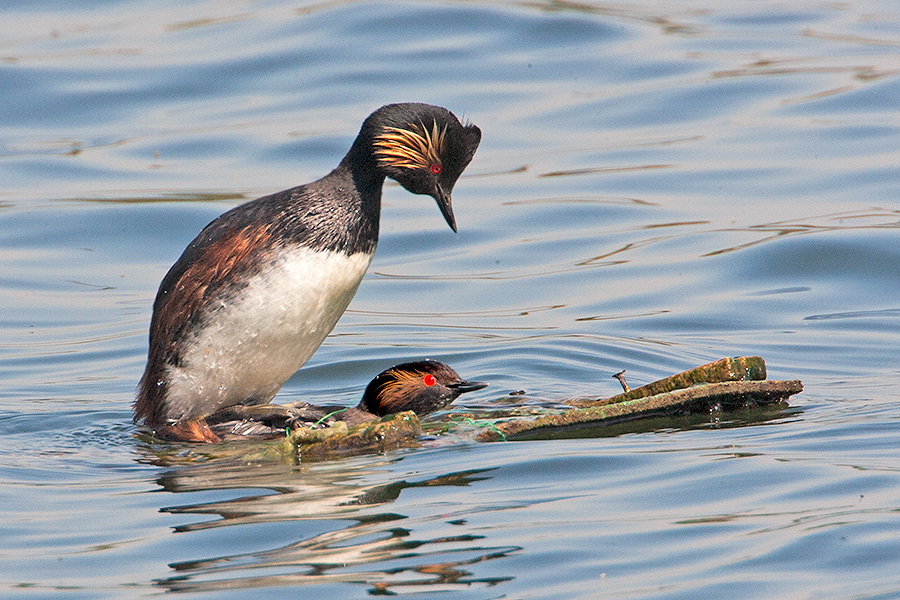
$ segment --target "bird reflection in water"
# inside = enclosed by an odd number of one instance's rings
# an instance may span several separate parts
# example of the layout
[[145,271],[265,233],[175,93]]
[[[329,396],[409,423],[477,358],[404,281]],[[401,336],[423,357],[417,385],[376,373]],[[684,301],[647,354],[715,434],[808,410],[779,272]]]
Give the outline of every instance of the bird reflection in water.
[[[218,519],[200,521],[177,526],[174,531],[194,535],[216,528],[239,526],[248,528],[243,538],[258,546],[262,532],[253,528],[266,523],[282,523],[285,530],[298,529],[298,541],[265,550],[184,560],[168,565],[176,574],[154,582],[169,591],[192,592],[291,586],[328,583],[344,583],[368,585],[370,594],[390,594],[392,589],[442,591],[477,585],[496,585],[513,577],[476,577],[469,566],[485,561],[504,558],[522,549],[515,546],[490,546],[483,535],[469,533],[464,513],[424,521],[383,510],[407,489],[446,486],[468,486],[489,478],[490,469],[462,471],[418,481],[371,482],[383,478],[390,460],[381,456],[305,466],[300,469],[274,464],[252,465],[236,462],[223,464],[218,460],[175,468],[156,480],[163,490],[175,493],[204,492],[233,489],[264,489],[278,492],[240,496],[227,500],[168,507],[163,512],[174,514],[219,515]],[[444,535],[424,536],[415,530],[440,530]],[[460,534],[446,535],[447,526],[460,529]],[[316,521],[313,535],[306,536],[311,521]],[[323,524],[332,530],[321,532]],[[192,548],[190,539],[183,547]]]

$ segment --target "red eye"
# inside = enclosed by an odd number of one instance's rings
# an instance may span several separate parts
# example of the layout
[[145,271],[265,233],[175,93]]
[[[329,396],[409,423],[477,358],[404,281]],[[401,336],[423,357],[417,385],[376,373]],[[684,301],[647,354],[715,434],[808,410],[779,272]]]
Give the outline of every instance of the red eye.
[[423,382],[426,386],[430,387],[436,384],[436,379],[433,375],[429,374],[428,374],[423,377]]
[[442,173],[442,165],[438,164],[432,164],[430,168],[431,172],[435,175],[438,175]]

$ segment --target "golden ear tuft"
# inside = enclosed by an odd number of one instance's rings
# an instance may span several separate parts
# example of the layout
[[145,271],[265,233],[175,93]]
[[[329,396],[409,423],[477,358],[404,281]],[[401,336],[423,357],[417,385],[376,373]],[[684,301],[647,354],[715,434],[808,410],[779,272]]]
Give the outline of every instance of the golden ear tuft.
[[376,137],[374,142],[376,158],[380,166],[388,166],[413,169],[421,168],[428,169],[433,165],[440,165],[446,132],[446,126],[439,129],[435,120],[430,132],[421,122],[417,125],[410,124],[408,129],[392,127],[386,127],[382,133]]
[[[378,395],[379,404],[386,408],[390,408],[392,404],[401,404],[406,398],[410,396],[419,389],[418,384],[427,373],[415,371],[395,370],[393,379],[383,386]],[[394,399],[393,403],[389,400]]]

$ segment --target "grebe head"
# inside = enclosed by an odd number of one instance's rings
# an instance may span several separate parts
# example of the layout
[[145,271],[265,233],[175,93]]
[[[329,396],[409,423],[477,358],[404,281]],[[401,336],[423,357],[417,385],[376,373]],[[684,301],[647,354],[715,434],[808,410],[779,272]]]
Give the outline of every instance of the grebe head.
[[481,130],[475,125],[461,123],[454,114],[444,108],[425,104],[406,103],[387,105],[377,110],[365,121],[362,130],[371,140],[375,160],[386,176],[398,182],[411,193],[429,195],[435,199],[449,226],[456,232],[457,228],[451,202],[451,194],[455,183],[472,159],[481,139]]
[[368,385],[358,408],[379,416],[411,410],[420,415],[431,413],[452,403],[460,394],[485,388],[487,383],[466,381],[461,379],[455,371],[447,365],[437,361],[428,360],[399,364],[378,374]]

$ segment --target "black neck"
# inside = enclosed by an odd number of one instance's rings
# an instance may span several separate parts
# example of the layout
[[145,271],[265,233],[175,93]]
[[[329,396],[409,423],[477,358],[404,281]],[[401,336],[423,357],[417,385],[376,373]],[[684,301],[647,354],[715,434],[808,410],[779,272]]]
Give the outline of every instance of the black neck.
[[370,150],[357,139],[350,151],[333,171],[321,179],[306,185],[291,189],[263,200],[268,200],[280,214],[276,221],[280,226],[282,239],[289,239],[315,249],[341,252],[349,255],[361,252],[369,253],[374,252],[378,239],[382,187],[385,177],[381,169],[376,166]]

